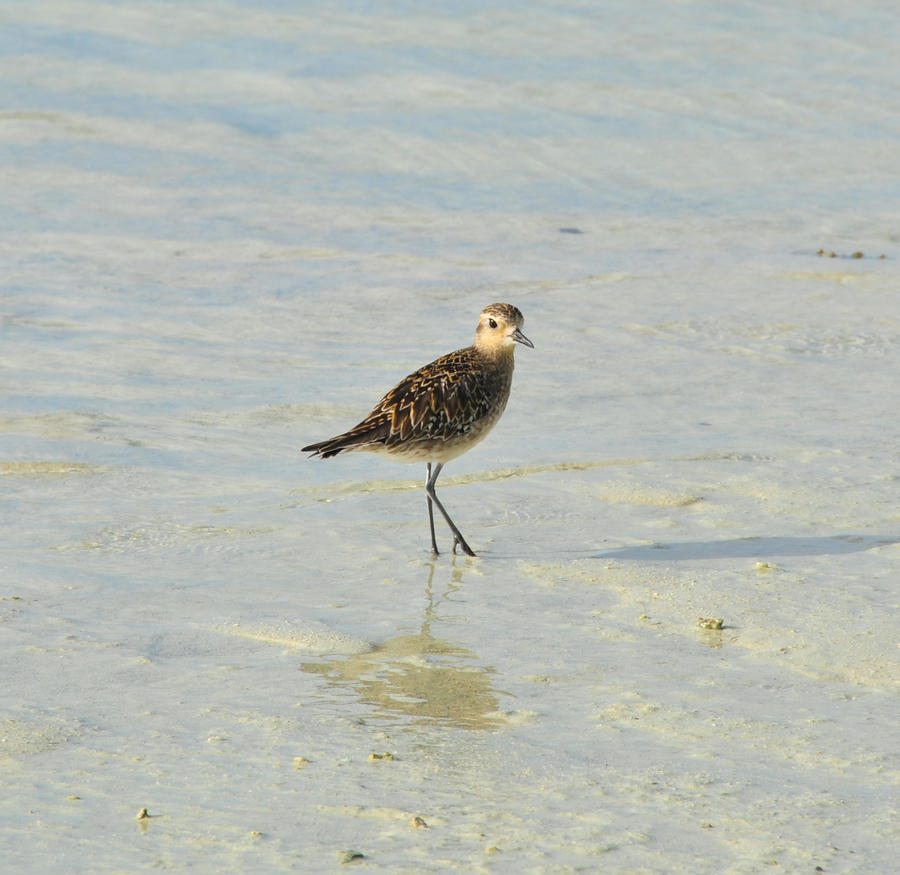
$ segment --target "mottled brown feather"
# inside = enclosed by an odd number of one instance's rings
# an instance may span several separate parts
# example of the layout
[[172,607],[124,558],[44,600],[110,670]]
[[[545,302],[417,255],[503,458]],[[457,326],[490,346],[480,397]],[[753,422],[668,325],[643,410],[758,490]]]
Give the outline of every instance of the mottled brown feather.
[[[347,432],[302,449],[327,459],[343,451],[364,450],[387,453],[402,460],[442,460],[458,455],[486,434],[505,409],[509,394],[513,370],[512,344],[493,343],[479,337],[481,322],[475,344],[440,357],[404,378],[379,401],[367,417]],[[493,313],[515,327],[522,324],[521,312],[509,305],[491,305],[482,315]]]
[[511,383],[511,374],[508,369],[488,360],[471,346],[442,357],[409,375],[385,395],[366,418],[347,432],[303,449],[327,458],[345,450],[371,448],[380,443],[386,452],[411,443],[420,444],[423,451],[428,444],[437,444],[465,436],[475,424],[499,405],[505,406]]

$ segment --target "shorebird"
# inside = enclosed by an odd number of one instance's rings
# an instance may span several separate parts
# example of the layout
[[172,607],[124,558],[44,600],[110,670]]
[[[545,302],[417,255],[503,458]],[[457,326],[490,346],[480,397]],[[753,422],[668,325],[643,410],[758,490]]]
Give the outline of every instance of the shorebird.
[[324,441],[306,446],[301,450],[325,459],[344,451],[364,451],[383,454],[404,462],[427,462],[427,471],[425,483],[432,552],[438,554],[434,525],[433,505],[437,507],[454,536],[453,553],[458,546],[469,556],[476,556],[436,495],[435,484],[443,466],[484,439],[502,415],[508,401],[514,367],[514,348],[517,343],[533,348],[533,344],[522,332],[523,314],[511,304],[495,303],[485,308],[480,315],[473,345],[438,358],[403,379],[382,398],[367,417],[349,431]]

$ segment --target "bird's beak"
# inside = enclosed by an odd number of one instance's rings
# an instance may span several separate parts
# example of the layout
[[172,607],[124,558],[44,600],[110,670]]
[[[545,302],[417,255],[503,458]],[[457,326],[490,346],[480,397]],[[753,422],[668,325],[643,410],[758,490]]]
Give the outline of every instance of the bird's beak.
[[531,348],[534,348],[534,344],[529,340],[519,328],[516,328],[514,332],[510,335],[514,341],[515,341]]

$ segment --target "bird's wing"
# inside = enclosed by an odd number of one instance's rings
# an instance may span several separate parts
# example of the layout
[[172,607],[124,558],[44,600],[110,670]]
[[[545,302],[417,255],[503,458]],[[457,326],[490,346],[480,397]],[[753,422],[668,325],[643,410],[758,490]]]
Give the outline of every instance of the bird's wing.
[[440,358],[404,378],[381,399],[367,417],[347,432],[303,449],[327,458],[345,450],[361,449],[380,443],[389,447],[416,440],[445,440],[452,437],[480,412],[477,399],[482,396],[473,373],[479,373],[471,364],[472,348],[466,348]]
[[470,373],[461,351],[443,357],[411,374],[386,394],[367,419],[380,423],[382,427],[387,426],[386,445],[402,442],[418,437],[438,440],[449,437],[456,430],[470,401],[471,389],[467,377]]

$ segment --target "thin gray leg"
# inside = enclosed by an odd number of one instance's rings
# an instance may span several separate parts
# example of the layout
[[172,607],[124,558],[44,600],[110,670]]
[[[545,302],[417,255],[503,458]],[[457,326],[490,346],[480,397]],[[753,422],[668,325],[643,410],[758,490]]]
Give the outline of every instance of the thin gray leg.
[[427,496],[429,500],[429,511],[431,523],[432,543],[433,552],[437,553],[434,537],[433,518],[431,507],[432,501],[445,520],[454,535],[454,553],[457,543],[465,554],[471,556],[476,555],[469,546],[436,495],[435,484],[444,464],[435,462],[433,467],[429,462],[428,467],[428,476],[425,487]]
[[430,532],[432,548],[432,553],[439,556],[439,551],[437,547],[435,534],[433,512],[432,499],[428,492],[431,481],[432,469],[432,464],[427,462],[427,474],[425,483],[427,503]]

